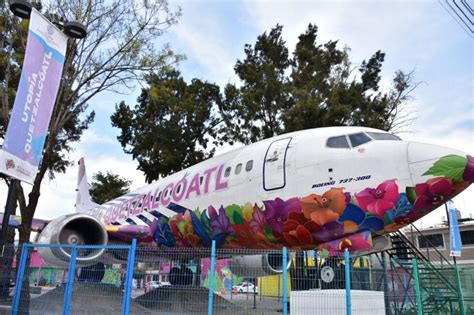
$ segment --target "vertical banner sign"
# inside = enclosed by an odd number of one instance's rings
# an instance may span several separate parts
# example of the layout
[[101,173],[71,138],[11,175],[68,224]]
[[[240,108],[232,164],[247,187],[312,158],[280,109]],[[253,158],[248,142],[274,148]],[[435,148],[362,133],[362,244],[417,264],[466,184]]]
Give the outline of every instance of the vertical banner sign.
[[42,15],[33,8],[31,13],[26,51],[19,85],[0,156],[0,172],[28,183],[33,184],[41,158],[49,125],[60,83],[65,56],[67,41],[67,37]]
[[452,201],[448,201],[447,203],[448,207],[448,211],[450,226],[450,256],[460,257],[461,255],[461,251],[462,245],[459,227],[457,215],[457,212]]

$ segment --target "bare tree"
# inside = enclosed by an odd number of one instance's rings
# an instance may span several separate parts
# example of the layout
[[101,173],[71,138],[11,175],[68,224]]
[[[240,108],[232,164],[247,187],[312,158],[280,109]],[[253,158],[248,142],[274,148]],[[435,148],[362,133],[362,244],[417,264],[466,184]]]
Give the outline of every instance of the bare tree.
[[[90,0],[50,0],[42,5],[41,11],[59,25],[65,19],[70,21],[75,20],[81,21],[87,28],[88,36],[82,40],[69,39],[61,83],[50,125],[49,133],[45,146],[43,159],[28,197],[27,203],[21,189],[19,200],[25,200],[19,204],[22,220],[19,230],[21,243],[29,241],[32,221],[40,195],[41,184],[47,172],[52,179],[57,172],[64,172],[71,163],[68,158],[72,143],[77,142],[93,120],[95,112],[88,112],[88,104],[94,96],[106,90],[123,93],[130,89],[143,75],[167,66],[183,58],[174,54],[166,43],[158,49],[158,38],[170,27],[176,23],[181,13],[180,8],[170,9],[167,0],[143,1],[118,0],[114,1]],[[22,59],[26,42],[26,24],[6,15],[6,8],[2,6],[2,19],[8,19],[12,23],[5,23],[7,33],[2,38],[2,50],[8,53],[4,67],[17,68]],[[6,127],[9,118],[5,116],[13,104],[12,86],[18,85],[18,74],[16,80],[3,76],[0,90],[2,102],[1,137]]]

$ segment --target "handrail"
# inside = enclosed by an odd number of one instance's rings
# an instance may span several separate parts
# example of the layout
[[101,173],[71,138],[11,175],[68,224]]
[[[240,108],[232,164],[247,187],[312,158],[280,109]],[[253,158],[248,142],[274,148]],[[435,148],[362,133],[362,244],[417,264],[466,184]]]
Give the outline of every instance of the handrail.
[[[453,292],[457,292],[456,289],[450,281],[439,271],[437,267],[436,268],[418,248],[402,233],[403,232],[398,231],[396,233],[398,237],[399,237],[404,241],[408,243],[417,256],[417,258],[423,259],[423,263],[429,265],[430,269],[434,271],[438,276]],[[451,264],[448,265],[453,268]]]
[[[418,234],[419,237],[420,235],[423,239],[425,241],[430,245],[429,248],[429,249],[433,249],[438,255],[440,259],[441,257],[441,266],[443,260],[446,262],[449,267],[454,268],[454,267],[435,246],[431,241],[422,234],[420,230],[419,230],[412,224],[411,223],[412,229],[413,227]],[[444,241],[444,238],[443,239]]]

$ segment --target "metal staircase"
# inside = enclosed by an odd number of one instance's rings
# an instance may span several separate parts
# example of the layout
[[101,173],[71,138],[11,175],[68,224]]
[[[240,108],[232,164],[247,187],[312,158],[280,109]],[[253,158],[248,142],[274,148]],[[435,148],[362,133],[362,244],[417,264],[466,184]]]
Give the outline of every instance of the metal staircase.
[[[413,226],[412,234],[412,241],[399,231],[391,234],[392,247],[388,252],[391,258],[413,279],[413,264],[412,259],[416,258],[418,266],[418,276],[421,290],[423,309],[423,314],[456,314],[460,310],[459,301],[459,292],[456,286],[456,272],[455,268],[416,227]],[[424,242],[429,245],[425,253],[418,249],[414,244],[416,238],[423,238]]]

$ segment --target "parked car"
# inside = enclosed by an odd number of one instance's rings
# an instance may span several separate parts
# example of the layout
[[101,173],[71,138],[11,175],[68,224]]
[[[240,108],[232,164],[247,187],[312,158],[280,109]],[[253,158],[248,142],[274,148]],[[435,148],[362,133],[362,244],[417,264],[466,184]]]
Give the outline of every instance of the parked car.
[[233,287],[233,291],[239,293],[250,293],[250,294],[255,292],[256,295],[258,292],[258,287],[253,284],[249,282],[244,282],[238,285],[234,286]]

